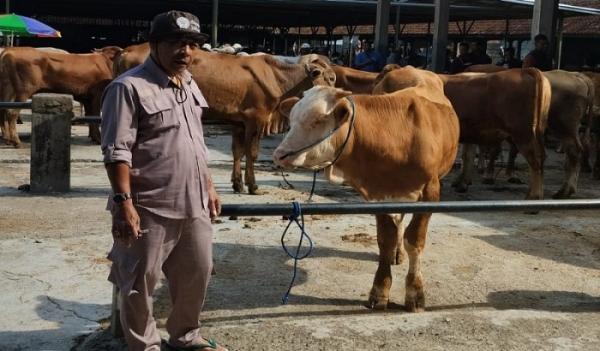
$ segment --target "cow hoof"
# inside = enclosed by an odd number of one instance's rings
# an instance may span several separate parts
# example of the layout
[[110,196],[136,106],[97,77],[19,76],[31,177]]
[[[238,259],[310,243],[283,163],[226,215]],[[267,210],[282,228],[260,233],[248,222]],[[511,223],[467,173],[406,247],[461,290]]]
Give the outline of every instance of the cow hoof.
[[493,185],[495,182],[494,178],[483,178],[482,183],[488,185]]
[[508,183],[515,184],[524,184],[523,181],[516,177],[511,177],[507,179]]
[[387,308],[388,302],[388,298],[382,297],[384,296],[380,296],[370,295],[367,307],[373,310],[386,310]]
[[264,195],[265,193],[264,191],[260,190],[256,184],[252,184],[254,185],[248,185],[248,193],[251,195]]
[[235,181],[237,180],[232,179],[232,186],[234,193],[242,193],[244,190],[244,185],[242,181],[240,180]]
[[411,299],[407,297],[406,299],[405,297],[405,308],[407,312],[414,313],[420,313],[425,311],[425,305],[424,298],[417,298]]

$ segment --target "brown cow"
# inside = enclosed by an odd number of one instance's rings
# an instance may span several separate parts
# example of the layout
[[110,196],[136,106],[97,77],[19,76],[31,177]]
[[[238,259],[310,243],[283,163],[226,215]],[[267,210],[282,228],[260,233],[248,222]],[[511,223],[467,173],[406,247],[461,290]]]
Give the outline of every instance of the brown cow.
[[[543,165],[545,154],[543,143],[543,135],[546,125],[551,93],[548,80],[536,69],[517,70],[490,74],[476,73],[466,73],[455,75],[439,75],[443,81],[445,94],[451,102],[459,118],[461,129],[461,142],[465,144],[490,144],[495,145],[509,136],[523,153],[530,166],[531,180],[527,199],[543,199]],[[453,185],[464,192],[470,183],[474,153],[470,145],[463,145],[467,152],[463,153],[463,170]],[[396,86],[400,88],[406,87],[406,82]],[[466,162],[465,157],[472,160]],[[395,87],[388,82],[391,88]],[[510,105],[505,104],[510,101]]]
[[333,65],[332,68],[336,75],[336,81],[335,86],[352,92],[356,94],[370,94],[373,89],[375,81],[378,75],[377,73],[367,72],[344,66],[337,65]]
[[[591,80],[581,73],[558,70],[544,72],[543,73],[550,83],[552,95],[548,118],[548,130],[558,137],[565,152],[565,179],[562,186],[552,197],[557,198],[569,198],[576,190],[583,149],[588,143],[590,128],[592,121],[593,102],[595,89]],[[500,146],[494,146],[492,151],[484,179],[489,183],[493,182],[494,162],[500,150]],[[493,65],[476,65],[468,68],[473,71],[492,72],[506,70],[505,68]],[[507,167],[507,175],[512,178],[517,150],[512,144]],[[580,136],[580,127],[583,127],[583,141]]]
[[[467,144],[497,145],[502,140],[510,137],[526,159],[530,168],[530,181],[527,199],[543,199],[543,166],[545,155],[543,137],[546,126],[551,94],[549,82],[538,69],[514,69],[509,71],[486,74],[468,73],[453,75],[440,75],[445,84],[445,93],[455,108],[461,124],[461,142]],[[465,145],[467,158],[463,160],[463,171],[453,184],[460,190],[466,190],[470,182],[474,153],[471,145]]]
[[[105,87],[112,79],[112,66],[114,57],[121,49],[113,46],[109,46],[89,54],[68,54],[51,51],[38,50],[30,47],[16,47],[6,48],[0,55],[0,101],[11,101],[24,102],[36,93],[44,91],[71,94],[78,100],[84,103],[86,113],[95,115],[99,115],[101,93]],[[12,144],[16,147],[20,147],[20,141],[16,129],[16,123],[20,110],[1,110],[0,115],[3,136],[6,142]],[[90,136],[99,142],[98,125],[90,126]]]
[[[592,170],[592,175],[593,179],[600,179],[600,73],[586,71],[582,73],[592,80],[594,88],[594,97],[591,126],[591,133],[593,137],[593,145],[585,144],[586,147],[584,151],[583,162],[582,167],[588,171]],[[596,152],[596,158],[593,169],[589,163],[590,148]]]
[[[291,111],[290,118],[291,129],[274,153],[274,161],[281,166],[319,169],[335,161],[335,168],[341,170],[344,180],[360,193],[368,201],[440,201],[440,180],[451,170],[458,146],[459,126],[456,115],[450,103],[444,98],[442,90],[434,87],[415,87],[384,95],[351,95],[351,92],[329,87],[315,87],[305,92],[302,98]],[[391,265],[394,261],[399,239],[403,238],[409,261],[408,273],[406,277],[405,306],[408,311],[419,312],[425,309],[424,281],[421,271],[421,256],[423,252],[431,213],[414,214],[404,234],[402,222],[403,215],[376,215],[377,236],[380,253],[379,264],[369,297],[369,307],[382,310],[387,307],[392,280]],[[283,110],[288,110],[294,101],[287,101],[282,104]],[[426,96],[438,96],[433,101]]]
[[[282,99],[297,95],[315,84],[331,85],[335,84],[335,75],[323,57],[316,55],[307,55],[298,59],[299,64],[288,64],[270,55],[238,56],[194,50],[193,60],[189,69],[210,106],[206,119],[223,119],[234,124],[232,147],[234,162],[232,176],[233,190],[242,193],[244,184],[241,174],[241,158],[246,155],[245,181],[249,194],[256,194],[258,189],[254,173],[254,164],[258,155],[261,136],[282,132],[286,129],[287,119],[279,115],[277,108]],[[149,54],[149,45],[147,43],[126,48],[118,60],[117,67],[133,67]]]

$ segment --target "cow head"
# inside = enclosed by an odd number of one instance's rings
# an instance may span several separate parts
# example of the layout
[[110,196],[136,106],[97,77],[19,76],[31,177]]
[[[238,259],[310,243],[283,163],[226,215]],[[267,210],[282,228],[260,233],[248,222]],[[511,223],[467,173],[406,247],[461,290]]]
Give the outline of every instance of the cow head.
[[299,60],[299,64],[304,64],[305,70],[313,86],[323,85],[326,86],[335,86],[336,78],[335,72],[333,70],[330,65],[330,61],[324,56],[313,54],[302,56]]
[[325,86],[316,86],[304,92],[302,100],[294,96],[282,102],[280,106],[280,113],[289,116],[290,128],[284,139],[274,152],[273,158],[276,164],[285,167],[300,167],[312,169],[319,169],[325,166],[335,158],[338,151],[338,144],[342,144],[345,137],[338,127],[347,122],[352,112],[352,108],[349,101],[345,97],[351,95],[351,92],[336,88]]
[[120,54],[123,49],[117,46],[108,46],[98,49],[93,49],[92,52],[104,55],[106,58],[112,61]]

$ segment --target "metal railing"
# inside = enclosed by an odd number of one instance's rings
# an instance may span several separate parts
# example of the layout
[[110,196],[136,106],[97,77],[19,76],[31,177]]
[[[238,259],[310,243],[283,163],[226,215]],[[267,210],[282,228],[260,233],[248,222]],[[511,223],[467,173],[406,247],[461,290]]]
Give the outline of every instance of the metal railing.
[[[600,210],[600,199],[573,199],[571,200],[514,200],[492,201],[457,201],[423,202],[347,203],[309,203],[301,205],[302,213],[308,215],[333,215],[366,214],[411,213],[443,213],[476,212],[521,211],[538,211],[547,210],[551,211],[564,210]],[[283,216],[292,214],[294,210],[293,204],[223,204],[221,216]]]

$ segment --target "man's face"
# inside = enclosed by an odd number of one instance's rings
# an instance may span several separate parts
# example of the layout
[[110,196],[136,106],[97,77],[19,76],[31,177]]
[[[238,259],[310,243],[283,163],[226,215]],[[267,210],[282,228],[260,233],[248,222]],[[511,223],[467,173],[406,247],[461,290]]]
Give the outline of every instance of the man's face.
[[201,44],[192,40],[183,38],[181,39],[171,39],[160,41],[153,45],[152,50],[153,57],[154,57],[170,77],[183,73],[189,66],[192,60],[192,52],[199,49]]
[[536,41],[535,46],[536,50],[545,51],[547,50],[548,46],[548,41],[543,39]]

